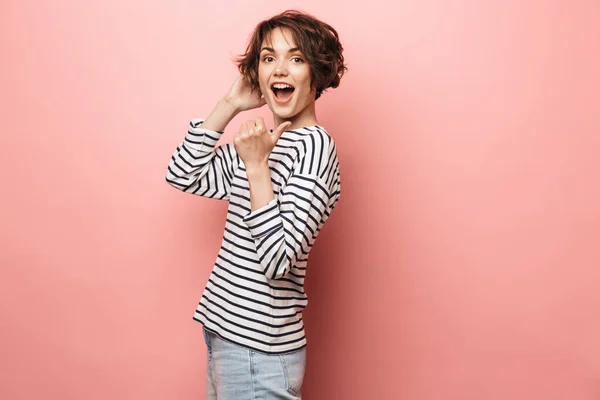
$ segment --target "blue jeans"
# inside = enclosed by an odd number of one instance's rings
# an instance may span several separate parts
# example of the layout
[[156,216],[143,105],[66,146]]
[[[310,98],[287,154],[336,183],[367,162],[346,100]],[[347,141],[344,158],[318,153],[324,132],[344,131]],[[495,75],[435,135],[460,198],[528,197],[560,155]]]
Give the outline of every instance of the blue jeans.
[[226,341],[202,327],[207,348],[207,400],[259,400],[282,399],[301,399],[301,389],[305,372],[306,358],[306,347],[293,353],[278,355],[268,355]]

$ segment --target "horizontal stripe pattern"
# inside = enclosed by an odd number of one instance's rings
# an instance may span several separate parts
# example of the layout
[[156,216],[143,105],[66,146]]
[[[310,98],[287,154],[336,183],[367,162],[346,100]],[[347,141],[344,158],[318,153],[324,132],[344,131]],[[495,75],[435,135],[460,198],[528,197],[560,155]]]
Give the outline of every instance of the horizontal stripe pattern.
[[316,125],[283,132],[269,157],[269,165],[275,198],[262,207],[251,211],[249,185],[244,164],[237,154],[233,142],[216,146],[223,132],[202,128],[203,119],[197,118],[190,121],[187,134],[175,150],[167,167],[166,180],[170,185],[184,192],[215,199],[228,200],[228,210],[221,246],[193,318],[230,342],[268,354],[280,354],[296,351],[306,345],[302,311],[308,304],[304,283],[309,253],[321,229],[340,197],[340,170],[335,143],[323,127]]

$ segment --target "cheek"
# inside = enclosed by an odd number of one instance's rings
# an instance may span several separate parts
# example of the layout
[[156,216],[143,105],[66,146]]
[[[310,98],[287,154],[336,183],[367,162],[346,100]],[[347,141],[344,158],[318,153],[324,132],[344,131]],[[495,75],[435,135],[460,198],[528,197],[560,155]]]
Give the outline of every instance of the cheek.
[[303,96],[310,97],[312,89],[311,86],[310,80],[305,80],[307,81],[303,82],[302,88],[302,92]]
[[257,71],[257,74],[259,83],[263,84],[263,82],[265,79],[265,78],[267,75],[263,69],[264,68],[259,67]]
[[267,88],[267,84],[266,83],[259,74],[258,79],[258,83],[261,90],[262,91],[264,92]]
[[305,92],[310,92],[311,90],[311,82],[310,77],[304,77],[302,81],[302,91]]

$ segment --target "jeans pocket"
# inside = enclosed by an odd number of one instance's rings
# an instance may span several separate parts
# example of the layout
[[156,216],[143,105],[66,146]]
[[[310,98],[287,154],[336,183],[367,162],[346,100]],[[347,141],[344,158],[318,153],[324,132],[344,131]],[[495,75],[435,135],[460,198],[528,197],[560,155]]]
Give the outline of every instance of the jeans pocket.
[[306,348],[292,353],[279,355],[280,360],[283,368],[287,392],[295,396],[300,396],[305,372],[306,360]]
[[203,326],[203,332],[205,343],[210,352],[211,349],[211,344],[209,332]]
[[[207,363],[207,385],[209,385],[213,385],[213,355],[211,341],[210,334],[203,326],[203,332],[205,343],[207,347],[207,359],[206,357]],[[207,390],[208,390],[208,386],[207,386]]]

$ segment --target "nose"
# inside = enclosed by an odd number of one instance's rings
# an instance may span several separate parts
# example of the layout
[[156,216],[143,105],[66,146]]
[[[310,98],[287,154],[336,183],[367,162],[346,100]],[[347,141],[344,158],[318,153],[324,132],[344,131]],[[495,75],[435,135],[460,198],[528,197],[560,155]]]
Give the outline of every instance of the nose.
[[284,64],[284,62],[278,64],[275,69],[275,74],[278,75],[283,75],[287,74],[287,68]]

